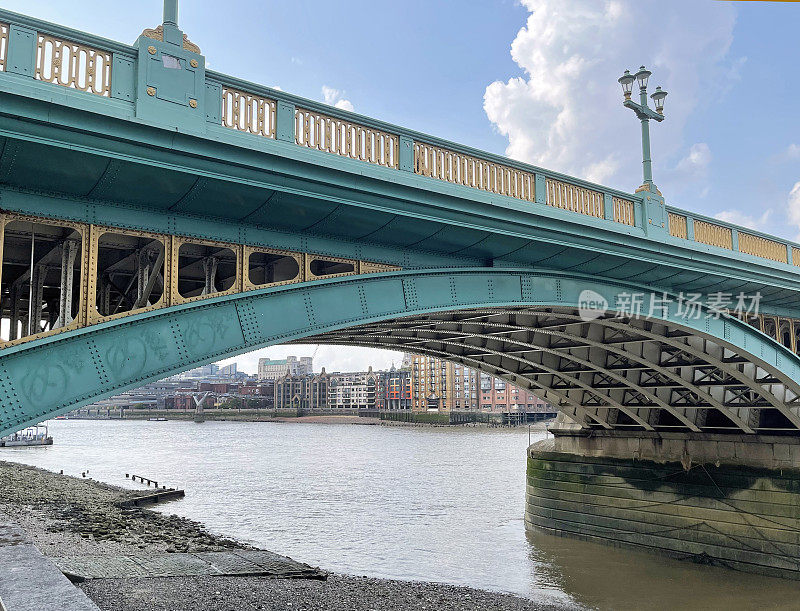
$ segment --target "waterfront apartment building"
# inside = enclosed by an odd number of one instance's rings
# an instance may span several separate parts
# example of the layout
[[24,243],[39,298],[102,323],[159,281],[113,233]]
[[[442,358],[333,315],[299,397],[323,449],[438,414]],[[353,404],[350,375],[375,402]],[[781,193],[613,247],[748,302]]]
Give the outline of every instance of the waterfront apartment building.
[[411,364],[412,408],[414,412],[425,412],[430,411],[445,412],[464,410],[474,410],[504,412],[544,412],[553,411],[549,404],[527,391],[488,374],[482,373],[468,367],[433,357],[410,354],[403,359]]
[[303,357],[289,356],[285,359],[280,359],[260,358],[258,364],[258,378],[261,380],[277,380],[286,376],[303,376],[313,373],[313,368],[312,357]]
[[376,392],[379,375],[370,368],[367,372],[339,373],[331,374],[328,389],[328,406],[332,409],[376,409]]
[[379,372],[376,393],[375,405],[378,410],[411,410],[413,401],[412,382],[411,369],[396,369],[394,366],[388,371]]
[[287,374],[274,382],[274,404],[276,408],[315,409],[328,408],[328,399],[329,385],[331,376],[325,372],[323,367],[321,373],[317,374],[309,373],[298,375]]
[[547,412],[554,411],[550,404],[544,401],[532,393],[526,390],[485,373],[480,373],[480,409],[484,411],[515,412]]
[[476,371],[465,366],[433,357],[418,355],[411,355],[412,411],[417,412],[437,411],[445,413],[456,410],[478,410],[478,376]]

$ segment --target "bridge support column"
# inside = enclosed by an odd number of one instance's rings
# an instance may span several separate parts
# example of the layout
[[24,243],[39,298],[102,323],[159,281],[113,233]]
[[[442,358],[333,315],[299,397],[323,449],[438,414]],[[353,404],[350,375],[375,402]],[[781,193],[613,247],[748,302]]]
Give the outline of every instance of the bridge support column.
[[149,278],[149,268],[150,262],[146,251],[143,250],[138,253],[137,260],[137,268],[136,272],[137,280],[137,296],[135,304],[135,307],[141,307],[145,299],[145,289],[148,284]]
[[554,429],[554,438],[537,442],[528,448],[525,522],[528,529],[543,529],[557,534],[621,546],[643,548],[682,559],[800,580],[800,439],[778,436],[569,430]]
[[58,328],[69,325],[73,320],[72,312],[73,292],[74,270],[74,264],[78,249],[78,244],[70,240],[62,244],[60,291],[58,318],[55,327]]
[[44,283],[44,278],[46,270],[45,266],[41,264],[36,264],[33,268],[33,272],[31,282],[29,310],[29,315],[26,335],[32,335],[41,332],[42,306]]
[[10,323],[9,340],[13,341],[20,337],[20,331],[19,327],[21,320],[21,296],[18,284],[14,282],[11,287],[9,299],[10,315]]
[[111,312],[111,285],[102,278],[100,281],[100,288],[97,307],[102,316],[108,316]]
[[217,276],[218,260],[216,257],[208,257],[203,259],[203,264],[205,276],[205,284],[201,295],[206,295],[215,293],[217,290],[215,284],[216,274]]

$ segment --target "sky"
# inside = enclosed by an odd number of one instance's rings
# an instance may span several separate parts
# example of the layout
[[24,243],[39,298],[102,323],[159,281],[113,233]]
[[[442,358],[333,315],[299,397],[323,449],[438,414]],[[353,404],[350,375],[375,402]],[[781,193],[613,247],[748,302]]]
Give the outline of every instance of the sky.
[[[641,182],[640,126],[631,112],[623,107],[617,77],[644,64],[653,72],[649,90],[660,84],[668,93],[664,122],[651,125],[654,180],[669,204],[787,238],[800,241],[800,81],[794,64],[800,56],[800,3],[734,2],[711,0],[388,0],[226,0],[183,0],[180,4],[180,26],[201,49],[210,68],[458,142],[632,192]],[[162,0],[115,1],[101,0],[0,0],[2,7],[132,44],[143,29],[161,23]],[[387,367],[403,358],[395,352],[320,346],[315,355],[315,366],[337,371]],[[254,371],[259,356],[311,355],[316,346],[273,347],[233,359],[246,371]]]

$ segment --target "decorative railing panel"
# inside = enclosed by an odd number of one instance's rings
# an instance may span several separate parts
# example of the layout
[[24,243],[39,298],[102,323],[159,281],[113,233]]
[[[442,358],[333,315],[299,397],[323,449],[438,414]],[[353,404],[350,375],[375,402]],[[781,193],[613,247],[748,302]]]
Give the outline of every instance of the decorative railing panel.
[[399,136],[305,109],[297,108],[295,114],[295,139],[297,144],[303,146],[395,169],[399,168]]
[[739,251],[748,254],[780,262],[787,263],[787,249],[785,244],[743,232],[739,232]]
[[414,143],[414,172],[419,175],[437,178],[444,181],[528,201],[535,201],[535,177],[533,173],[520,170],[428,144]]
[[635,226],[635,211],[634,202],[617,197],[612,197],[613,209],[613,220],[618,223],[631,226]]
[[231,88],[223,87],[222,92],[222,123],[225,127],[271,138],[275,138],[276,130],[276,101]]
[[35,75],[37,79],[106,97],[110,96],[112,61],[111,53],[98,49],[39,33]]
[[0,71],[5,71],[6,61],[8,53],[8,45],[9,29],[9,25],[5,23],[0,23]]
[[731,250],[732,248],[732,229],[700,220],[694,220],[694,227],[695,241],[698,242]]
[[686,240],[688,236],[687,225],[687,217],[670,212],[668,214],[669,232],[671,236],[681,238]]
[[585,188],[569,184],[558,180],[546,178],[546,204],[558,208],[603,219],[605,215],[604,206],[604,198],[602,193]]

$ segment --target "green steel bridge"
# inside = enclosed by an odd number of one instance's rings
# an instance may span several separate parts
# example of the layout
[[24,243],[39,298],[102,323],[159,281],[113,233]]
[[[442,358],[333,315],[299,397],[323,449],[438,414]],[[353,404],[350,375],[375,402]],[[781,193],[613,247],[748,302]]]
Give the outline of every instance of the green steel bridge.
[[[535,391],[584,428],[752,434],[800,434],[800,245],[668,206],[655,188],[626,193],[477,150],[208,70],[202,52],[177,26],[177,0],[167,0],[162,26],[145,30],[132,46],[7,11],[0,12],[0,435],[189,368],[270,345],[294,341],[380,347],[433,355],[476,368]],[[696,316],[686,316],[686,294],[717,295],[716,308],[704,300]],[[740,295],[760,295],[759,308],[737,309],[722,302]]]

